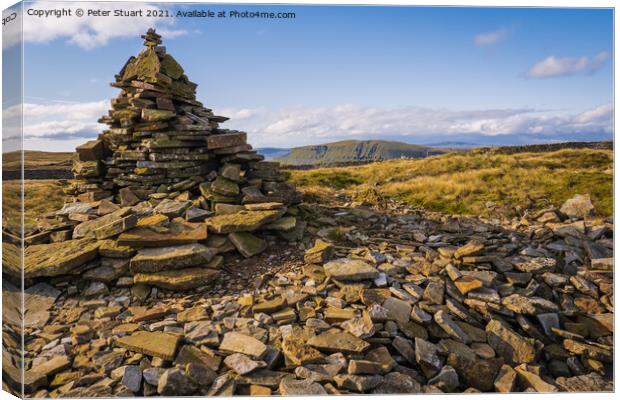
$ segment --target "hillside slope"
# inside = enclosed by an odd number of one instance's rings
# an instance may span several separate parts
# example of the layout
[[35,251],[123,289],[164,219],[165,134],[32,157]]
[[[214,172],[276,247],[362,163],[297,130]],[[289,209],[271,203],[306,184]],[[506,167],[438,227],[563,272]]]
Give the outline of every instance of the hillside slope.
[[393,160],[352,167],[317,168],[309,170],[292,170],[292,180],[309,200],[313,198],[321,201],[338,191],[360,201],[391,199],[430,210],[454,214],[470,214],[485,215],[499,207],[509,214],[518,215],[524,210],[534,211],[544,209],[552,204],[558,206],[576,194],[589,194],[598,212],[609,217],[613,212],[613,152],[609,150],[575,149],[565,149],[551,152],[506,154],[473,152],[465,153],[451,153],[426,159],[412,160]]
[[[41,151],[25,150],[23,155],[24,159],[24,168],[32,170],[49,169],[62,169],[70,171],[72,164],[74,153],[70,152],[51,152]],[[20,151],[15,151],[11,152],[6,152],[2,154],[2,166],[3,170],[15,170],[21,168],[21,159],[22,155]]]
[[443,150],[399,142],[375,140],[360,141],[356,140],[350,140],[317,145],[299,147],[293,148],[287,155],[274,159],[286,165],[327,165],[338,163],[373,161],[407,158],[423,158],[430,155],[443,154]]

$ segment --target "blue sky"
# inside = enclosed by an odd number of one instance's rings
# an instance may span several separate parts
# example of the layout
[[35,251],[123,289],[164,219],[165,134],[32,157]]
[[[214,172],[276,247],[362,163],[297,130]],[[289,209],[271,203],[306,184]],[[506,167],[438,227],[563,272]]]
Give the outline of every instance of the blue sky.
[[[126,18],[54,19],[25,18],[25,104],[32,117],[26,116],[25,147],[69,150],[101,130],[95,119],[107,110],[107,100],[119,92],[108,85],[129,56],[137,54],[142,47],[139,35],[149,25],[157,25],[169,53],[181,63],[190,79],[198,84],[198,98],[217,112],[232,117],[225,127],[245,129],[255,147],[267,146],[286,147],[345,139],[395,139],[415,143],[466,141],[474,143],[504,143],[599,139],[612,137],[613,95],[613,12],[607,9],[459,8],[315,6],[158,5],[169,10],[253,10],[297,13],[295,19],[230,19],[172,18],[156,21]],[[25,8],[44,8],[50,5],[30,4]],[[106,7],[121,8],[118,3]]]

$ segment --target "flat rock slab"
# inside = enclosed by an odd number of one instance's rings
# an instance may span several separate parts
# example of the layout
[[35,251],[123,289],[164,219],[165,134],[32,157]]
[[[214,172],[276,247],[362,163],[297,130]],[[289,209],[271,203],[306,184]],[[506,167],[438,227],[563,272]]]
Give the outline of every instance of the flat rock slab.
[[244,208],[251,211],[264,210],[272,210],[284,208],[284,204],[283,203],[275,202],[265,202],[263,203],[246,204],[245,203]]
[[239,375],[244,375],[253,371],[259,368],[263,368],[268,365],[263,361],[257,361],[253,360],[247,356],[239,353],[234,353],[224,359],[224,364]]
[[173,361],[180,338],[176,336],[161,332],[149,332],[139,331],[128,337],[122,337],[117,340],[118,345],[132,351],[139,353],[161,358],[168,361]]
[[282,350],[288,362],[294,365],[315,364],[323,362],[324,355],[314,348],[306,344],[304,338],[291,335],[283,339],[282,346]]
[[581,375],[568,378],[564,377],[559,377],[555,382],[566,391],[577,392],[590,392],[613,391],[613,381],[605,379],[595,372],[592,372],[586,375]]
[[326,262],[332,255],[334,248],[332,244],[324,241],[320,239],[316,239],[314,246],[306,251],[304,255],[304,262],[311,264],[321,264]]
[[73,239],[78,239],[88,237],[95,238],[95,231],[100,228],[113,223],[131,214],[131,208],[125,207],[111,213],[103,216],[96,219],[83,222],[78,225],[74,228],[73,235]]
[[[17,287],[10,283],[8,279],[2,279],[2,313],[3,323],[14,326],[14,329],[22,329],[23,319],[22,302],[23,300],[21,287]],[[7,353],[4,351],[3,355]],[[21,371],[19,375],[21,376]]]
[[499,356],[503,357],[505,361],[514,365],[524,363],[530,363],[534,361],[538,353],[536,348],[534,339],[523,337],[497,320],[491,320],[487,325],[485,329],[487,333],[488,342],[494,349]]
[[354,281],[372,279],[376,279],[379,275],[379,271],[371,265],[362,260],[342,258],[326,263],[324,266],[325,273],[332,278],[339,280],[349,280]]
[[388,310],[389,312],[390,319],[397,320],[395,321],[405,322],[409,321],[412,308],[409,302],[395,298],[396,297],[389,297],[383,302],[382,306]]
[[49,376],[68,368],[71,364],[71,360],[65,355],[59,355],[41,363],[31,369],[26,373],[31,373],[40,374],[44,375]]
[[95,237],[100,240],[106,239],[119,234],[136,226],[138,219],[136,215],[128,215],[128,216],[115,220],[94,230]]
[[176,221],[172,221],[169,226],[167,231],[157,231],[145,226],[143,227],[139,226],[123,233],[118,238],[118,244],[134,247],[159,247],[172,246],[198,242],[207,238],[207,226],[203,223],[192,223]]
[[25,310],[24,327],[31,328],[41,328],[46,324],[50,316],[49,310],[55,302],[57,298],[61,293],[60,291],[45,283],[39,283],[24,290],[24,302]]
[[277,296],[276,298],[253,305],[253,313],[265,313],[270,314],[286,306],[288,304],[282,296]]
[[280,395],[285,396],[307,396],[326,395],[328,394],[324,387],[320,384],[309,379],[303,380],[298,380],[290,378],[282,379],[279,385],[279,389]]
[[207,137],[207,147],[210,149],[217,149],[229,147],[238,146],[246,144],[247,134],[244,132],[239,132],[237,133],[231,133],[215,135],[211,135]]
[[47,277],[52,277],[71,273],[76,268],[96,258],[98,254],[99,243],[90,239],[80,239],[48,244],[34,245],[29,247],[25,250],[24,265],[24,278]]
[[134,276],[134,284],[141,284],[150,285],[169,290],[187,290],[194,289],[198,287],[206,285],[217,277],[218,271],[213,269],[200,267],[190,268],[175,270],[162,271],[150,273],[136,273]]
[[213,371],[217,371],[221,363],[221,357],[213,354],[209,354],[192,345],[184,345],[179,352],[174,362],[177,365],[195,364],[203,366]]
[[330,332],[325,332],[321,334],[313,337],[308,340],[307,344],[316,348],[322,350],[332,353],[338,352],[349,353],[362,353],[370,347],[369,343],[350,334],[345,332],[336,333]]
[[280,209],[278,210],[242,211],[237,213],[231,214],[220,215],[209,218],[207,222],[209,229],[217,233],[224,234],[235,232],[247,232],[256,230],[265,224],[275,221],[283,215],[286,209]]
[[468,256],[478,255],[483,251],[485,247],[483,243],[473,240],[465,245],[457,249],[454,253],[454,258],[459,259]]
[[296,217],[291,216],[287,216],[283,217],[276,221],[265,225],[263,228],[264,229],[282,231],[289,231],[295,228],[297,221]]
[[515,269],[522,272],[539,273],[552,270],[556,265],[557,261],[555,259],[543,257],[535,257],[524,261],[518,260],[515,262],[513,262]]
[[249,233],[245,232],[235,232],[229,234],[228,238],[239,252],[245,257],[248,258],[258,254],[264,251],[267,247],[266,242],[262,239]]
[[263,357],[267,352],[267,348],[265,344],[253,337],[237,332],[229,332],[225,334],[223,339],[219,346],[219,350],[227,352],[244,354],[259,359]]
[[88,214],[97,215],[97,209],[99,206],[100,202],[76,202],[72,203],[67,203],[63,205],[62,209],[55,212],[56,215],[82,214]]
[[178,201],[167,199],[165,199],[154,208],[153,211],[156,214],[161,214],[166,216],[172,219],[178,217],[182,216],[185,212],[192,204],[190,201]]
[[216,255],[216,250],[197,243],[186,244],[186,245],[155,248],[150,248],[139,250],[137,255],[132,258],[130,262],[130,270],[133,272],[156,272],[164,270],[176,269],[207,264]]
[[442,310],[438,310],[434,315],[434,319],[437,324],[452,338],[456,340],[460,341],[466,344],[470,344],[471,340],[467,334],[463,331],[459,325],[455,323],[450,314],[446,313]]

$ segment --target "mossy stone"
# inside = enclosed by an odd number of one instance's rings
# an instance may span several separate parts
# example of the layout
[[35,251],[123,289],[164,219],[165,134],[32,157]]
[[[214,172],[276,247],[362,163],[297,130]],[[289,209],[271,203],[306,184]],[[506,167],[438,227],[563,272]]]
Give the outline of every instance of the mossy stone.
[[153,49],[147,49],[141,52],[137,58],[127,64],[123,72],[122,80],[125,81],[131,80],[135,78],[144,78],[155,79],[158,72],[160,73],[161,65],[156,53]]
[[183,75],[184,71],[180,64],[170,55],[165,54],[160,61],[160,65],[161,67],[160,72],[173,79],[179,79]]
[[221,176],[218,176],[211,184],[211,190],[216,193],[226,196],[235,196],[239,194],[239,188],[238,184],[228,179]]

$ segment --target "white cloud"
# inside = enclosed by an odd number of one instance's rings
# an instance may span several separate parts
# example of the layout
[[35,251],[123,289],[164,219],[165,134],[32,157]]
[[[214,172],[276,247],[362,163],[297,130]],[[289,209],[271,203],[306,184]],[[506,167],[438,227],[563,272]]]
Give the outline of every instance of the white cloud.
[[[162,17],[108,17],[88,16],[78,17],[74,14],[78,4],[74,3],[40,2],[28,3],[26,9],[39,10],[50,10],[62,8],[72,9],[72,16],[64,16],[60,18],[51,17],[43,18],[33,15],[23,15],[23,38],[25,42],[46,43],[59,38],[65,38],[67,42],[78,46],[86,50],[105,45],[112,39],[122,37],[138,37],[151,27],[159,28],[160,33],[165,34],[163,40],[187,34],[187,30],[175,30],[173,24],[174,19]],[[145,10],[164,10],[160,6],[143,3],[122,3],[122,9],[126,11]],[[96,8],[103,11],[112,11],[119,8],[117,3],[92,3],[90,8]],[[20,35],[11,35],[4,38],[3,49],[19,43]],[[82,6],[86,10],[89,4],[85,2]]]
[[[293,107],[271,110],[264,108],[214,108],[214,113],[232,118],[223,127],[244,130],[249,133],[249,141],[256,147],[270,146],[288,147],[347,139],[379,139],[392,140],[397,137],[414,143],[421,138],[433,138],[437,141],[450,140],[450,136],[471,136],[533,135],[542,139],[547,135],[572,135],[613,133],[613,104],[605,104],[588,110],[552,112],[529,109],[454,110],[413,107],[387,108],[345,104],[332,107]],[[37,143],[37,149],[44,142],[59,150],[71,151],[78,140],[84,141],[94,137],[106,127],[95,122],[109,109],[109,101],[103,100],[95,102],[79,103],[24,104],[24,137],[27,143]],[[7,137],[20,133],[10,121],[17,121],[19,116],[19,106],[14,106],[5,110],[3,118]]]
[[255,117],[263,110],[259,109],[254,109],[244,108],[240,109],[232,108],[219,108],[214,110],[214,114],[227,117],[235,121],[246,120]]
[[437,137],[439,141],[454,135],[479,135],[488,136],[511,135],[565,135],[613,132],[613,104],[607,104],[588,110],[576,112],[552,112],[527,109],[496,109],[461,111],[415,107],[390,108],[370,107],[349,104],[332,107],[300,107],[286,108],[270,112],[264,111],[243,120],[232,119],[225,125],[231,128],[247,130],[250,135],[252,143],[258,146],[278,146],[287,147],[308,144],[314,144],[336,140],[363,138],[390,139],[396,137],[406,137],[413,142],[418,138]]
[[497,44],[503,40],[512,32],[513,28],[511,27],[503,27],[491,32],[480,33],[474,37],[474,43],[479,46],[487,46]]
[[[102,101],[81,103],[55,103],[45,104],[23,103],[23,135],[25,140],[36,138],[45,138],[59,140],[94,138],[105,126],[96,122],[100,117],[106,114],[109,107],[109,101],[103,100]],[[20,137],[20,120],[22,112],[22,105],[18,104],[3,110],[3,123],[6,137]]]
[[574,58],[568,57],[561,58],[561,57],[550,56],[532,66],[527,73],[527,77],[532,78],[542,78],[568,76],[579,74],[584,74],[593,73],[602,67],[609,57],[608,52],[601,52],[591,58],[586,56]]

